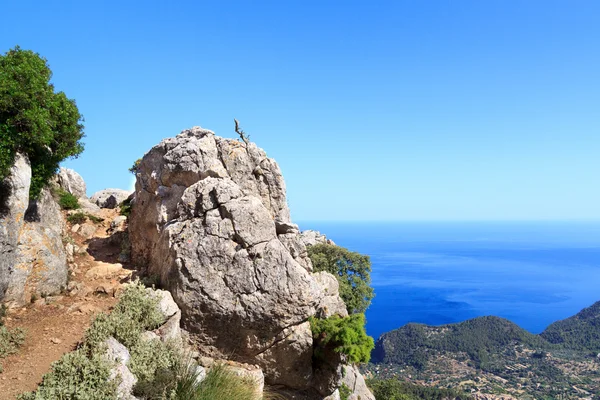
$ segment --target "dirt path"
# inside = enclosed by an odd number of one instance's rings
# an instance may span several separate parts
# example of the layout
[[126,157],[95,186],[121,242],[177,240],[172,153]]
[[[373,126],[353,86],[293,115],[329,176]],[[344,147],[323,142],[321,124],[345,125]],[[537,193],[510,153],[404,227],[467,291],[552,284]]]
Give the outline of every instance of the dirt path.
[[9,328],[20,327],[26,331],[26,339],[18,353],[1,360],[5,372],[0,373],[0,399],[15,399],[18,394],[35,389],[45,373],[49,371],[51,363],[57,360],[64,354],[75,349],[96,314],[110,310],[116,302],[115,294],[123,283],[130,279],[131,272],[126,265],[119,264],[117,260],[120,249],[108,241],[106,231],[114,217],[118,215],[115,210],[102,210],[104,221],[96,224],[96,231],[92,239],[86,239],[76,233],[72,233],[68,223],[68,234],[73,238],[76,245],[84,250],[74,256],[74,262],[71,266],[72,273],[69,287],[71,290],[62,295],[40,299],[25,307],[10,311],[5,323]]

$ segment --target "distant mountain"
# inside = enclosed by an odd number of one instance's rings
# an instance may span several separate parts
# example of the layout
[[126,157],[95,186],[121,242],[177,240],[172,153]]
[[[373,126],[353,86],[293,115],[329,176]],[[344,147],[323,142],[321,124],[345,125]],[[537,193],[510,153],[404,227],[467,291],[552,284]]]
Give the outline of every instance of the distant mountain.
[[584,309],[575,315],[569,318],[555,322],[539,335],[549,342],[553,344],[561,345],[565,348],[586,351],[591,351],[600,353],[600,301],[589,307]]
[[372,363],[366,369],[375,377],[381,379],[392,378],[439,387],[462,390],[469,393],[509,394],[520,399],[536,399],[589,398],[593,394],[600,394],[600,358],[595,356],[600,350],[600,301],[574,316],[551,324],[541,335],[534,335],[505,319],[491,316],[477,318],[454,324],[431,326],[420,324],[409,324],[384,334],[378,340],[372,355]]

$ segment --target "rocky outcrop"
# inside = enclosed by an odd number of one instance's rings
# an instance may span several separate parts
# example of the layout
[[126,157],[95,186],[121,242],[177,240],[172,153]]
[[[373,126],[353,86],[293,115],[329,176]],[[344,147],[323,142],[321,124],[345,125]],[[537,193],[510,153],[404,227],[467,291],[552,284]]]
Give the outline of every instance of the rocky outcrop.
[[93,194],[91,198],[90,197],[91,202],[102,208],[114,209],[131,195],[131,192],[125,190],[119,189],[104,189]]
[[8,198],[4,202],[4,210],[0,216],[0,254],[0,290],[3,281],[6,288],[0,300],[14,307],[28,302],[32,294],[55,294],[67,286],[67,270],[65,250],[62,241],[62,235],[65,225],[60,209],[48,189],[44,189],[37,200],[29,201],[29,189],[31,178],[31,168],[25,157],[18,155],[10,175],[4,183],[8,189]]
[[17,154],[14,164],[8,177],[0,183],[0,301],[2,301],[10,281],[10,276],[16,263],[17,257],[17,250],[20,232],[24,223],[25,213],[29,204],[29,191],[31,179],[31,168],[29,162],[24,156]]
[[[328,279],[323,273],[315,277],[297,226],[291,222],[286,200],[285,185],[278,165],[254,144],[216,137],[213,132],[195,126],[175,137],[164,140],[145,155],[137,168],[135,198],[129,222],[129,232],[132,248],[132,260],[159,279],[161,286],[169,290],[182,311],[182,323],[201,354],[216,358],[228,358],[240,362],[259,365],[264,372],[267,383],[315,394],[314,398],[323,398],[333,393],[339,381],[337,365],[334,378],[315,376],[312,363],[312,335],[308,318],[319,313],[346,312],[342,301],[336,293],[335,278]],[[320,384],[325,379],[332,384]]]
[[75,171],[67,168],[61,167],[54,180],[57,185],[61,188],[67,192],[72,194],[78,198],[87,198],[86,189],[86,185],[82,177]]
[[368,388],[364,379],[364,378],[356,366],[344,366],[344,371],[342,381],[353,393],[348,397],[348,400],[375,400],[375,398]]
[[305,246],[309,246],[319,244],[326,244],[335,245],[335,243],[324,235],[317,231],[311,230],[307,230],[300,233],[300,237]]

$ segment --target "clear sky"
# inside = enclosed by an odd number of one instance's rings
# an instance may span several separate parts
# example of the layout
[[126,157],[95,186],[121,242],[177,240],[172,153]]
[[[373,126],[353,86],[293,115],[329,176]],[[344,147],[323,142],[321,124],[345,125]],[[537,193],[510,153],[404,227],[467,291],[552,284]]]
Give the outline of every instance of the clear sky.
[[600,1],[503,0],[307,1],[58,1],[1,0],[0,53],[16,45],[38,52],[49,60],[55,87],[75,99],[86,121],[86,150],[80,158],[63,164],[77,170],[86,180],[89,194],[106,187],[129,188],[132,177],[126,169],[157,142],[195,124],[214,130],[219,136],[234,137],[233,118],[239,119],[244,130],[280,164],[287,182],[289,202],[294,220],[449,220],[600,219]]

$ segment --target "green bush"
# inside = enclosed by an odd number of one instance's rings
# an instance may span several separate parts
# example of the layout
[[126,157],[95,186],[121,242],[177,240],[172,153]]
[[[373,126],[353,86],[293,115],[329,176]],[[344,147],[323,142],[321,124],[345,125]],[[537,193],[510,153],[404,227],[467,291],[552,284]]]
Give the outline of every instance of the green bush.
[[85,213],[81,212],[77,212],[77,213],[72,214],[67,217],[67,221],[72,224],[80,224],[84,223],[87,219],[87,217]]
[[162,398],[168,395],[173,391],[178,379],[178,374],[181,370],[183,362],[183,357],[178,350],[158,339],[153,340],[139,341],[131,350],[131,358],[128,366],[130,371],[139,379],[134,389],[134,394],[143,398],[155,398],[159,393]]
[[83,151],[83,144],[79,141],[84,137],[82,119],[74,100],[70,99],[62,92],[55,92],[54,87],[50,82],[52,74],[45,58],[29,50],[23,50],[17,47],[0,56],[0,181],[7,176],[13,164],[17,151],[25,154],[31,163],[32,175],[30,190],[30,198],[37,198],[42,189],[56,172],[61,161],[67,158],[76,157]]
[[142,159],[138,159],[133,163],[132,167],[129,168],[128,171],[135,175],[136,174],[137,174],[139,167],[141,163]]
[[110,380],[110,370],[112,366],[100,353],[89,356],[82,350],[78,350],[66,354],[59,360],[52,364],[51,371],[44,376],[42,382],[36,391],[19,396],[20,400],[109,400],[116,399],[116,389],[118,384],[117,380]]
[[348,386],[345,384],[343,382],[339,388],[339,392],[340,398],[342,400],[348,400],[348,398],[352,393],[352,392]]
[[129,285],[123,292],[119,301],[110,315],[102,314],[98,315],[86,333],[85,340],[85,346],[92,352],[100,346],[107,339],[111,336],[113,337],[128,348],[132,348],[138,343],[141,333],[147,330],[151,330],[161,325],[164,321],[164,317],[158,307],[158,299],[149,295],[144,286],[140,282],[136,282]]
[[94,216],[96,215],[86,214],[87,218],[91,221],[95,223],[100,223],[104,221],[105,219],[100,217]]
[[325,244],[317,244],[307,248],[315,272],[324,271],[328,272],[336,276],[340,285],[339,289],[341,298],[344,299],[349,314],[358,313],[364,313],[369,306],[374,295],[372,286],[370,288],[370,279],[371,265],[369,256],[363,255],[335,245]]
[[365,319],[363,314],[354,314],[347,317],[340,317],[336,315],[323,319],[312,317],[310,321],[314,341],[315,351],[315,355],[317,358],[321,356],[324,349],[329,348],[338,353],[345,354],[349,363],[361,363],[369,361],[371,351],[374,347],[374,342],[373,338],[367,335],[365,329]]
[[131,199],[126,199],[119,205],[120,209],[120,215],[126,216],[127,218],[131,214],[132,206],[133,206],[132,201]]
[[80,207],[77,197],[72,194],[61,189],[56,189],[55,192],[58,197],[58,202],[61,208],[67,210],[76,209]]
[[11,354],[16,353],[18,349],[23,343],[25,339],[25,332],[20,328],[8,329],[6,326],[0,325],[0,358],[3,358]]

